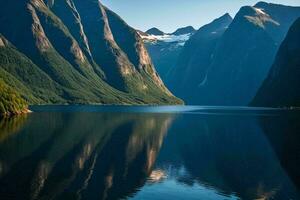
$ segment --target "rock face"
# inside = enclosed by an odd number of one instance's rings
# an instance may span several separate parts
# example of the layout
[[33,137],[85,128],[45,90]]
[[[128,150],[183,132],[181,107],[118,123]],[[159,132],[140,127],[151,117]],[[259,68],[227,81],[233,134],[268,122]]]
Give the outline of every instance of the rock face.
[[[164,85],[157,73],[138,33],[124,22],[120,17],[97,1],[89,0],[84,1],[78,0],[62,0],[58,1],[48,0],[13,0],[0,5],[0,28],[1,38],[9,43],[9,47],[4,47],[0,41],[0,55],[8,59],[1,59],[1,76],[6,73],[27,89],[30,92],[22,95],[32,103],[98,103],[121,104],[176,104],[182,102],[172,95]],[[37,75],[29,77],[20,75],[19,70],[25,71],[30,75],[29,71],[34,70]],[[45,79],[45,84],[38,83],[38,79],[43,79]],[[23,69],[18,69],[17,65],[21,65]],[[18,13],[17,17],[12,13]],[[52,87],[44,86],[47,84]],[[28,84],[33,82],[37,84]]]
[[[171,90],[176,95],[184,99],[187,104],[210,105],[222,105],[243,106],[248,105],[256,94],[263,81],[267,76],[275,57],[276,53],[290,26],[300,15],[300,7],[292,7],[261,2],[253,6],[248,6],[242,7],[224,33],[216,31],[210,31],[216,35],[214,42],[209,42],[211,39],[202,39],[202,46],[198,48],[190,48],[194,42],[194,46],[199,46],[194,38],[187,42],[185,48],[187,48],[179,59],[178,63],[173,72],[166,80],[168,84],[173,86]],[[188,75],[182,73],[186,70]],[[186,65],[188,69],[184,69]]]
[[257,106],[284,107],[291,107],[295,106],[300,107],[300,55],[300,19],[299,17],[291,27],[285,39],[281,45],[278,52],[274,63],[272,67],[268,76],[261,87],[252,104],[252,105]]

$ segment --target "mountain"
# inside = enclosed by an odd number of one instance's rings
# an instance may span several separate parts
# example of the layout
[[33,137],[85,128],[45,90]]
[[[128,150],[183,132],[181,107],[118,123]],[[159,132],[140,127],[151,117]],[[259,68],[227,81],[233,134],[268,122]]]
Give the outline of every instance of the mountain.
[[[244,106],[249,104],[256,94],[259,88],[268,74],[275,57],[276,53],[290,26],[300,15],[300,7],[294,7],[260,2],[253,6],[248,6],[242,7],[224,33],[216,31],[210,31],[216,35],[217,41],[209,42],[209,39],[203,39],[202,46],[194,49],[190,47],[190,52],[187,50],[182,54],[174,70],[166,80],[168,86],[172,85],[171,91],[176,95],[184,99],[187,104]],[[198,46],[197,41],[192,38],[186,44],[186,48],[193,45]],[[223,35],[218,37],[219,33]],[[188,69],[184,69],[186,65]]]
[[257,106],[282,107],[287,107],[300,106],[300,57],[300,19],[299,17],[291,27],[285,39],[281,45],[278,52],[274,63],[272,67],[268,76],[264,82],[258,93],[254,99],[252,105]]
[[157,28],[154,27],[150,29],[145,32],[150,35],[154,35],[159,36],[160,35],[164,35],[165,33]]
[[23,112],[27,112],[27,106],[26,102],[22,99],[20,95],[13,90],[12,88],[7,85],[0,79],[0,94],[1,92],[0,101],[0,118],[2,114],[3,115],[6,115],[15,114]]
[[174,35],[178,35],[176,36],[181,35],[188,34],[192,34],[196,31],[192,26],[188,26],[186,27],[180,28],[176,30],[176,31],[171,34]]
[[226,14],[197,30],[193,36],[186,42],[179,56],[175,66],[170,71],[167,77],[167,83],[174,92],[190,102],[192,102],[195,96],[194,92],[198,90],[198,86],[200,82],[205,82],[206,78],[205,76],[212,58],[212,54],[216,47],[217,43],[220,39],[225,31],[232,21],[230,14]]
[[174,67],[176,63],[178,57],[185,43],[195,32],[193,27],[190,26],[186,27],[177,29],[174,33],[166,34],[168,33],[163,33],[162,35],[158,35],[139,32],[140,35],[143,39],[146,47],[154,64],[156,68],[158,73],[164,81],[170,69]]
[[[18,91],[30,104],[41,103],[73,103],[114,104],[175,104],[182,102],[172,95],[161,80],[156,71],[141,38],[136,30],[132,28],[116,14],[97,1],[91,0],[82,1],[78,0],[62,0],[58,1],[48,0],[14,0],[7,2],[0,2],[0,29],[2,45],[0,45],[1,64],[0,75],[8,85]],[[17,17],[14,13],[18,13]]]

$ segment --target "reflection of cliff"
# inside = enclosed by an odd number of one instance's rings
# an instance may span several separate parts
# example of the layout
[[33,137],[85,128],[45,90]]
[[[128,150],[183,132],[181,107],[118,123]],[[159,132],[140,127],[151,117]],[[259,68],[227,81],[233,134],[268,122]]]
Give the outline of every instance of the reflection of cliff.
[[109,141],[98,155],[97,160],[95,163],[93,176],[89,180],[90,184],[83,189],[80,190],[80,195],[85,199],[119,199],[137,191],[137,189],[143,185],[150,174],[158,153],[160,149],[163,139],[172,120],[172,117],[167,115],[139,115],[135,116],[132,116],[133,118],[117,128]]
[[[33,114],[31,118],[46,119],[39,125],[32,119],[20,135],[8,142],[4,141],[0,148],[0,162],[7,166],[4,174],[0,175],[0,197],[8,196],[12,199],[83,199],[115,199],[129,194],[144,184],[147,177],[151,171],[169,125],[172,121],[172,115],[136,114],[83,113],[61,114],[56,113],[42,114]],[[20,145],[20,149],[12,152],[7,157],[5,153],[11,148],[16,148]]]
[[[164,137],[172,121],[172,119],[165,120],[163,117],[156,116],[158,117],[153,116],[153,117],[145,119],[135,124],[132,130],[132,133],[129,138],[126,150],[126,163],[132,163],[139,153],[145,150],[146,155],[148,159],[145,168],[149,173],[156,159],[157,154],[160,149],[163,142]],[[141,130],[148,130],[142,133]]]
[[16,116],[12,117],[2,118],[0,116],[0,144],[5,140],[16,133],[22,128],[26,121],[27,117],[27,115],[19,115],[21,116]]
[[[179,181],[189,184],[199,183],[204,186],[211,187],[226,195],[234,194],[243,199],[268,199],[272,197],[276,197],[276,199],[287,199],[292,198],[297,199],[296,193],[296,189],[283,170],[273,149],[268,140],[264,135],[260,127],[255,118],[251,117],[211,116],[202,117],[186,116],[179,120],[172,128],[164,146],[166,149],[162,149],[160,160],[169,160],[169,163],[161,163],[161,165],[165,165],[169,164],[177,166],[184,166],[188,173],[182,177],[176,175]],[[192,127],[187,133],[186,128],[187,126]]]
[[280,160],[281,164],[285,169],[289,176],[300,190],[300,173],[299,169],[300,163],[300,121],[299,114],[287,114],[282,116],[275,119],[269,119],[267,118],[259,121],[262,125],[264,131],[277,155]]

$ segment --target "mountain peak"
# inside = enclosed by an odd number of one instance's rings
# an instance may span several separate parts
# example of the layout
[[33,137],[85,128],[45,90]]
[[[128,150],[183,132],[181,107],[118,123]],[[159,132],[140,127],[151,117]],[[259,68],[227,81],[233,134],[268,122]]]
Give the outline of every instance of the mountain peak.
[[146,31],[147,34],[154,35],[164,35],[165,33],[157,28],[154,27]]
[[[259,7],[245,6],[243,7],[242,7],[236,16],[236,21],[240,20],[241,19],[245,19],[249,22],[253,24],[258,27],[265,29],[265,26],[268,24],[272,24],[279,27],[280,23],[273,19],[265,9],[265,7]],[[262,5],[262,3],[259,4]]]
[[231,15],[229,13],[225,13],[224,15],[219,18],[227,18],[232,19]]
[[232,21],[233,20],[231,16],[227,13],[218,18],[214,20],[210,23],[200,28],[199,31],[202,30],[211,30],[209,31],[213,30],[215,31],[222,30],[226,29]]
[[269,5],[269,3],[262,1],[261,1],[257,3],[253,6],[256,7],[264,7]]
[[193,33],[197,30],[193,29],[195,28],[191,26],[185,26],[187,27],[178,28],[174,33],[173,31],[172,35],[181,35]]
[[229,13],[225,13],[225,14],[218,18],[214,20],[215,22],[218,21],[232,21],[233,19]]

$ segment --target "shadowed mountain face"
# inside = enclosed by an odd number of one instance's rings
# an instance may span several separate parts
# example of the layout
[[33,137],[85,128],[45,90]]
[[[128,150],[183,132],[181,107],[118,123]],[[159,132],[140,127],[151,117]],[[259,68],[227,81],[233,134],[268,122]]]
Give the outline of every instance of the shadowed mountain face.
[[[143,44],[142,40],[135,30],[129,26],[117,15],[97,1],[89,0],[85,1],[73,0],[50,1],[36,0],[9,1],[1,3],[0,22],[1,41],[0,50],[1,56],[7,59],[1,59],[1,71],[0,76],[11,86],[24,85],[21,94],[31,103],[91,103],[162,104],[181,103],[167,89],[156,72],[146,49]],[[21,75],[20,70],[29,75]],[[13,14],[18,12],[18,18]],[[41,83],[41,79],[46,81]]]
[[[183,47],[180,43],[181,42],[166,42],[162,41],[150,42],[145,41],[145,45],[148,51],[159,74],[163,81],[167,84],[166,79],[170,70],[175,66],[178,57]],[[166,87],[170,88],[169,86]]]
[[300,106],[300,55],[300,19],[299,17],[291,27],[277,54],[275,61],[268,76],[264,82],[253,102],[252,105],[259,106],[284,107],[296,106]]
[[[232,105],[236,106],[243,105],[248,105],[257,92],[263,81],[266,77],[274,60],[276,53],[288,30],[291,25],[300,15],[300,8],[266,3],[261,2],[252,7],[250,6],[242,7],[232,22],[224,33],[215,40],[203,40],[200,47],[198,41],[193,38],[188,42],[176,66],[171,74],[167,78],[168,85],[172,86],[172,92],[181,97],[189,104],[208,105]],[[198,48],[191,48],[192,44]]]
[[186,103],[188,103],[197,95],[193,93],[198,89],[199,81],[205,81],[209,65],[212,59],[212,55],[216,47],[217,43],[220,39],[232,21],[230,14],[225,14],[225,15],[202,27],[186,42],[184,47],[179,55],[176,65],[170,71],[166,78],[167,82],[171,89],[183,98],[190,100]]

